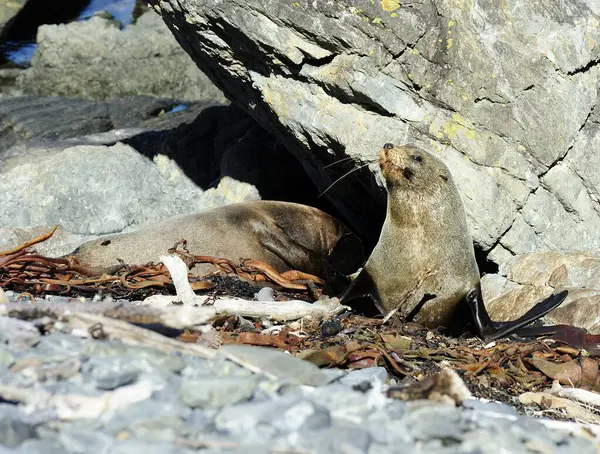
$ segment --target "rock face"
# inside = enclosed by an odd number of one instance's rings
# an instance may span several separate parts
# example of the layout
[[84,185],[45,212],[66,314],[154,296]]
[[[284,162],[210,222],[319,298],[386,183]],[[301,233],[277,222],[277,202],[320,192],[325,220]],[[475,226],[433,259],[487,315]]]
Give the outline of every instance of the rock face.
[[566,289],[570,292],[562,305],[545,316],[546,320],[554,324],[568,324],[584,328],[595,334],[600,334],[600,252],[574,253],[538,252],[515,256],[502,267],[501,274],[492,274],[484,276],[482,280],[483,298],[493,320],[514,320],[523,314],[539,301],[555,292]]
[[0,36],[5,33],[5,30],[10,23],[27,2],[27,0],[0,0]]
[[173,38],[159,17],[154,12],[150,11],[140,17],[136,23],[121,31],[117,23],[98,16],[83,22],[75,22],[64,25],[45,25],[38,29],[37,41],[39,45],[30,67],[19,77],[18,86],[26,94],[45,96],[70,96],[97,99],[135,95],[145,95],[189,101],[211,99],[216,101],[227,102],[222,94],[198,68]]
[[112,147],[102,146],[78,146],[37,154],[26,160],[22,155],[18,161],[9,160],[4,163],[0,183],[0,193],[4,194],[0,219],[0,226],[8,227],[45,226],[58,224],[75,233],[105,234],[121,231],[131,225],[202,210],[228,202],[259,199],[259,195],[255,188],[247,184],[240,188],[233,179],[223,179],[219,187],[205,192],[194,184],[173,161],[163,155],[157,155],[152,161],[129,146],[118,143]]
[[[512,0],[508,3],[429,0],[417,2],[355,0],[351,2],[293,2],[278,0],[160,0],[153,3],[177,39],[203,71],[227,94],[263,125],[279,134],[322,190],[350,168],[342,166],[324,166],[347,155],[356,163],[373,163],[382,144],[412,142],[441,156],[455,176],[465,204],[470,228],[477,245],[499,264],[516,253],[549,249],[573,251],[600,247],[600,177],[597,171],[600,160],[600,113],[597,108],[600,64],[600,9],[595,2],[546,0],[535,2]],[[345,214],[345,221],[359,232],[367,232],[380,222],[384,204],[370,173],[356,173],[327,192],[331,201]]]
[[23,97],[0,100],[0,169],[0,190],[3,194],[0,206],[0,249],[10,248],[45,233],[58,222],[61,226],[51,239],[36,247],[40,253],[55,256],[70,252],[86,240],[178,214],[188,214],[230,203],[263,198],[312,204],[335,215],[335,210],[323,199],[316,199],[318,192],[297,160],[269,134],[234,105],[204,107],[205,103],[192,103],[184,111],[172,112],[173,101],[146,97],[133,97],[103,101],[62,98]]

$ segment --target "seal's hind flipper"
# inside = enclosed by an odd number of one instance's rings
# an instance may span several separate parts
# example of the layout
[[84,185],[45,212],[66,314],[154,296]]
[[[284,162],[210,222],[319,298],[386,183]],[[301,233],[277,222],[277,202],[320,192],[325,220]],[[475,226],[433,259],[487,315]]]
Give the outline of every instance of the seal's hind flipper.
[[467,294],[466,300],[471,312],[475,326],[476,334],[484,340],[489,341],[504,337],[512,333],[519,334],[519,330],[529,324],[545,315],[560,305],[564,300],[569,292],[565,290],[551,296],[533,306],[529,311],[519,318],[513,321],[503,322],[493,322],[489,316],[482,299],[480,286],[478,286]]

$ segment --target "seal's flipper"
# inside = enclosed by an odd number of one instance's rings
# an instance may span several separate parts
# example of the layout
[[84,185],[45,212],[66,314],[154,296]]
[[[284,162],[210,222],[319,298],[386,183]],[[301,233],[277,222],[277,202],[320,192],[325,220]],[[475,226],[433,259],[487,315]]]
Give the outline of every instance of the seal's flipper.
[[328,265],[332,267],[339,272],[348,275],[357,271],[364,263],[364,249],[363,244],[359,236],[350,232],[348,232],[343,234],[337,242],[330,254],[324,259]]
[[352,282],[350,286],[339,296],[341,304],[349,306],[363,315],[373,317],[382,313],[381,303],[377,288],[372,278],[364,268]]
[[475,327],[476,334],[481,338],[488,341],[497,339],[513,333],[519,334],[519,330],[529,324],[545,315],[562,303],[568,294],[566,290],[553,295],[538,303],[522,316],[514,321],[502,322],[493,322],[489,316],[482,299],[480,286],[469,292],[466,298],[467,303],[471,311]]

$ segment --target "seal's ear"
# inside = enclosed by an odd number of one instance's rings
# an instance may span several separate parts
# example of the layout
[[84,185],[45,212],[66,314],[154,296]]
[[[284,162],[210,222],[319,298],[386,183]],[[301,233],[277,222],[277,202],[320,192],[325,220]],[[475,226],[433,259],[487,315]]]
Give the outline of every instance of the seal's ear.
[[334,247],[331,253],[325,259],[328,265],[341,273],[346,275],[351,274],[356,271],[365,261],[363,244],[361,240],[355,233],[347,232],[342,235]]

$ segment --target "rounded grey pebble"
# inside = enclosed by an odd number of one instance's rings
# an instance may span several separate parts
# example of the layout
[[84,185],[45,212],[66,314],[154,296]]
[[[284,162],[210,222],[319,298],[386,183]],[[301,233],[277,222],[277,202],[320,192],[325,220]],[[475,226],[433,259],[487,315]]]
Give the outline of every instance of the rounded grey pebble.
[[122,386],[134,383],[137,379],[141,371],[141,367],[129,358],[92,358],[83,365],[81,372],[84,378],[93,382],[96,388],[102,390],[113,390]]
[[387,370],[383,367],[371,367],[369,368],[359,369],[350,372],[339,380],[340,383],[351,387],[358,386],[365,382],[372,384],[377,382],[381,383],[385,383],[388,377]]
[[6,404],[0,404],[0,443],[8,447],[15,447],[24,441],[35,436],[35,427],[22,419],[21,413],[14,405]]
[[242,401],[249,400],[254,394],[258,381],[255,377],[223,377],[219,379],[212,378],[184,380],[178,393],[180,402],[192,408],[221,408],[228,405],[232,405]]

